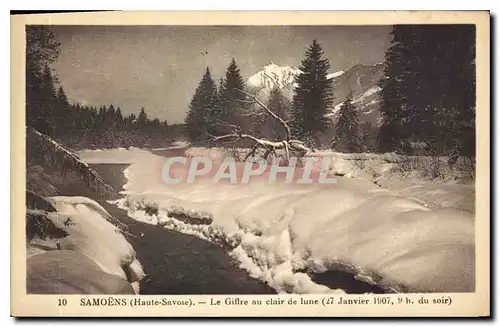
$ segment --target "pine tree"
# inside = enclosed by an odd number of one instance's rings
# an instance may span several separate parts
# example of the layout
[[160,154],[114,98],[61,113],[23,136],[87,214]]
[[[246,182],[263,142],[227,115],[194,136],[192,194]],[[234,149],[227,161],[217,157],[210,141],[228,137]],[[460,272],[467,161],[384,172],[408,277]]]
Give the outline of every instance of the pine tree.
[[120,123],[122,122],[123,118],[123,116],[120,108],[119,106],[116,110],[116,120]]
[[207,133],[210,134],[213,130],[214,111],[217,104],[217,91],[215,83],[212,78],[209,68],[207,66],[205,73],[202,78],[189,105],[189,110],[185,122],[189,138],[193,142],[198,142],[206,140],[208,137]]
[[107,110],[106,113],[106,120],[108,123],[107,125],[109,126],[115,123],[116,115],[115,109],[112,103]]
[[40,106],[37,113],[37,119],[35,127],[39,131],[52,137],[55,135],[55,118],[57,115],[57,94],[55,88],[54,78],[53,77],[52,72],[49,66],[45,66],[41,80],[40,99]]
[[147,114],[146,113],[144,107],[142,107],[139,114],[137,118],[137,123],[140,127],[144,127],[146,124],[148,120]]
[[405,111],[409,106],[405,106],[405,96],[408,92],[408,85],[405,81],[405,75],[408,73],[404,66],[408,57],[406,54],[408,50],[405,43],[411,36],[411,27],[407,26],[394,26],[391,33],[393,37],[391,44],[385,55],[385,62],[384,75],[379,84],[382,89],[381,94],[381,119],[382,123],[379,130],[378,141],[378,149],[382,152],[388,152],[396,150],[400,145],[410,137],[403,125],[407,122],[407,115]]
[[56,137],[60,137],[62,135],[66,133],[75,133],[78,122],[74,121],[76,116],[74,110],[71,108],[67,97],[62,86],[60,86],[57,92],[54,113],[54,120]]
[[[98,111],[97,118],[98,124],[102,126],[104,126],[106,118],[106,110],[105,106],[101,106]],[[88,109],[91,110],[93,109]]]
[[64,107],[65,108],[69,107],[69,102],[67,97],[62,86],[60,86],[57,93],[57,97],[60,104],[60,106]]
[[27,72],[40,76],[46,66],[49,66],[56,60],[60,53],[60,44],[57,40],[54,33],[47,26],[39,25],[28,25],[26,28],[26,64]]
[[[475,25],[457,25],[452,28],[438,26],[440,33],[434,32],[435,40],[443,62],[448,64],[438,66],[442,69],[439,76],[446,76],[446,79],[439,79],[441,92],[436,92],[436,97],[438,97],[441,110],[437,112],[440,132],[438,136],[440,144],[438,148],[443,148],[445,154],[455,151],[461,155],[470,156],[475,156],[475,113],[476,87],[475,64]],[[439,42],[438,37],[444,38],[445,42]]]
[[231,128],[224,125],[227,124],[237,125],[244,128],[244,120],[241,115],[241,110],[246,109],[247,105],[240,100],[246,100],[244,94],[240,92],[244,89],[245,85],[244,81],[240,73],[238,66],[233,58],[227,69],[223,83],[218,93],[218,104],[215,116],[217,128],[216,129],[218,134],[222,134],[231,132]]
[[60,44],[57,40],[54,33],[47,26],[33,25],[26,26],[26,108],[27,124],[47,133],[53,133],[54,122],[51,116],[55,98],[54,82],[49,67],[57,58],[60,52]]
[[328,110],[332,106],[334,98],[333,93],[333,80],[327,78],[327,74],[330,67],[328,59],[323,57],[323,51],[321,46],[314,40],[312,44],[307,50],[299,68],[303,72],[294,79],[297,85],[294,92],[292,117],[294,133],[297,137],[304,140],[312,145],[319,145],[320,134],[324,132],[328,126],[328,120],[325,116]]
[[341,105],[340,110],[339,118],[334,130],[334,136],[332,146],[336,151],[345,152],[360,152],[361,149],[359,123],[358,114],[356,108],[352,103],[352,93],[349,93],[346,99]]
[[392,32],[393,39],[386,53],[386,64],[384,74],[380,84],[382,88],[382,100],[381,104],[382,120],[379,133],[378,150],[383,152],[398,150],[411,151],[410,142],[424,142],[434,154],[447,153],[451,148],[458,147],[465,153],[465,148],[473,149],[472,142],[466,141],[474,138],[475,130],[471,122],[475,115],[475,69],[474,65],[475,51],[475,41],[474,25],[395,25]]

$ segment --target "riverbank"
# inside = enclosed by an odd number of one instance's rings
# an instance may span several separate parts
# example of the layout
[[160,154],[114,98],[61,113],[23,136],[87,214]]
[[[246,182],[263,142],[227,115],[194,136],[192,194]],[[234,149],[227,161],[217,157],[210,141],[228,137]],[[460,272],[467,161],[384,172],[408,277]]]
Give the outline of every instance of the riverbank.
[[[137,256],[142,264],[147,275],[141,282],[140,289],[142,294],[272,294],[276,291],[259,280],[249,277],[247,273],[238,267],[236,263],[222,248],[193,236],[180,233],[137,221],[128,217],[126,212],[109,203],[102,203],[105,209],[128,226],[128,231],[131,235],[127,236],[128,240],[137,252]],[[92,164],[91,166],[103,179],[117,190],[121,190],[126,181],[123,171],[128,165],[116,164]]]

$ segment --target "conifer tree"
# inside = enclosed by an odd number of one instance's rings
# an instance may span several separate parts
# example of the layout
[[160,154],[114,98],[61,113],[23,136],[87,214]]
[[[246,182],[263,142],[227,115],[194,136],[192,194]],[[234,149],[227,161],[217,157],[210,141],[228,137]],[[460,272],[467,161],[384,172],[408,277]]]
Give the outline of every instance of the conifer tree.
[[37,112],[37,120],[35,128],[36,128],[41,132],[50,136],[54,136],[56,126],[55,122],[55,118],[57,115],[57,94],[55,88],[54,77],[53,79],[52,71],[49,66],[45,66],[43,72],[41,80],[41,87],[39,96],[40,98],[39,106]]
[[115,123],[116,114],[115,109],[112,103],[107,110],[106,113],[106,119],[109,123],[108,125]]
[[245,95],[241,91],[245,88],[245,83],[240,73],[238,66],[233,58],[226,71],[225,77],[222,82],[224,82],[218,93],[218,107],[216,111],[215,117],[217,121],[217,133],[220,134],[231,132],[229,127],[224,125],[225,123],[230,124],[239,125],[240,127],[244,127],[244,121],[241,116],[241,109],[245,109],[246,105],[240,100],[245,100]]
[[139,114],[137,118],[137,124],[141,127],[145,126],[148,120],[147,114],[146,113],[144,107],[142,107]]
[[[393,39],[389,48],[386,52],[386,67],[380,85],[382,89],[381,109],[382,113],[382,122],[379,133],[378,146],[379,151],[393,151],[412,142],[425,142],[433,154],[447,153],[453,147],[459,147],[461,152],[473,154],[473,142],[467,141],[474,138],[475,129],[470,122],[474,119],[475,101],[475,31],[473,25],[395,25],[392,32]],[[407,145],[404,151],[412,151]]]
[[294,133],[297,137],[306,141],[311,145],[319,145],[320,134],[324,132],[328,126],[328,119],[324,116],[333,103],[333,80],[327,78],[328,71],[330,67],[328,59],[323,57],[323,48],[314,40],[312,44],[307,50],[299,68],[303,72],[294,79],[297,85],[294,92],[292,115]]
[[355,107],[352,103],[352,93],[349,93],[346,99],[341,105],[340,110],[339,118],[334,130],[334,136],[332,146],[336,151],[345,152],[360,152],[361,149],[359,123],[358,114]]
[[378,149],[382,152],[387,152],[395,150],[405,141],[409,138],[408,130],[403,127],[407,120],[409,105],[405,100],[405,94],[408,94],[408,85],[405,81],[405,75],[411,71],[405,65],[407,62],[406,52],[408,51],[406,43],[411,36],[411,26],[395,26],[391,32],[393,39],[390,46],[386,52],[385,59],[384,75],[379,84],[381,88],[381,119],[382,123],[379,130],[378,141]]
[[59,105],[65,108],[69,107],[69,104],[68,99],[64,91],[64,89],[60,86],[57,93],[57,97],[59,102]]
[[117,122],[121,123],[123,119],[123,115],[119,106],[116,110],[116,118]]
[[26,29],[26,112],[27,124],[43,131],[50,132],[52,128],[50,123],[44,96],[44,91],[47,82],[46,77],[47,69],[57,58],[60,52],[60,44],[57,40],[54,33],[48,27],[39,25],[27,25]]
[[54,121],[55,129],[54,133],[57,133],[56,138],[65,133],[72,133],[80,122],[75,121],[75,110],[71,110],[68,99],[66,95],[62,86],[61,85],[58,89],[55,102],[54,117],[53,116]]
[[185,122],[189,139],[193,142],[199,142],[204,141],[208,138],[208,134],[212,133],[214,122],[213,123],[215,107],[217,104],[217,91],[215,83],[212,78],[209,67],[207,67],[205,73],[202,78],[189,105],[189,110]]

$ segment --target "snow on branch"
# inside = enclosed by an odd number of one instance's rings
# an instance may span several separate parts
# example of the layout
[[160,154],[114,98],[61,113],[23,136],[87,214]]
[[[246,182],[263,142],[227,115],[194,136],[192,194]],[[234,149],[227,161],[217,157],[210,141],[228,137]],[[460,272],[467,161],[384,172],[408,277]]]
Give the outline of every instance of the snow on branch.
[[[214,142],[226,140],[232,140],[235,142],[241,139],[248,140],[254,144],[251,150],[245,158],[245,160],[254,155],[258,149],[264,149],[265,151],[263,156],[265,160],[272,154],[276,155],[276,150],[284,149],[285,153],[285,158],[288,162],[290,158],[290,151],[298,152],[301,157],[311,150],[301,140],[291,139],[291,130],[288,124],[285,120],[270,109],[255,96],[239,89],[234,89],[251,99],[249,100],[241,100],[242,102],[249,103],[255,103],[264,109],[265,113],[280,123],[284,128],[286,132],[285,140],[271,141],[263,138],[259,138],[249,134],[242,133],[240,127],[226,122],[218,121],[218,123],[233,128],[233,132],[225,135],[217,136],[210,135],[210,136]],[[260,113],[253,113],[253,115],[260,115]]]
[[280,123],[285,128],[286,134],[286,141],[290,140],[291,136],[291,130],[289,126],[286,121],[271,110],[264,104],[254,95],[252,95],[242,90],[238,89],[235,90],[241,93],[242,93],[248,97],[255,103],[256,103],[264,109],[269,115]]

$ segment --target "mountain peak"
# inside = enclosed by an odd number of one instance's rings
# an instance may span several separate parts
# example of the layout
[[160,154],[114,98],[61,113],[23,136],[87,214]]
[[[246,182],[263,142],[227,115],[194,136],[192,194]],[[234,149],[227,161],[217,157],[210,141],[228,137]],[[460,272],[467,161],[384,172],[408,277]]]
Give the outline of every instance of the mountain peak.
[[[353,102],[356,106],[360,115],[360,120],[375,124],[380,114],[380,89],[378,83],[383,74],[384,63],[381,64],[357,64],[346,70],[341,70],[328,74],[327,78],[333,80],[334,84],[335,99],[331,111],[327,116],[334,120],[336,119],[341,105],[349,93],[353,91]],[[281,66],[272,61],[270,61],[256,73],[248,78],[247,83],[250,92],[254,92],[257,97],[264,101],[267,100],[273,88],[278,87],[286,98],[292,99],[294,90],[297,86],[295,82],[295,77],[302,73],[297,67],[285,66]]]
[[279,66],[272,61],[270,62],[266,65],[263,67],[274,67]]
[[249,77],[247,81],[247,85],[252,88],[262,89],[264,88],[271,89],[275,87],[283,88],[288,85],[292,85],[296,76],[302,72],[295,67],[285,66],[280,66],[273,62],[270,62],[259,71],[250,77]]

